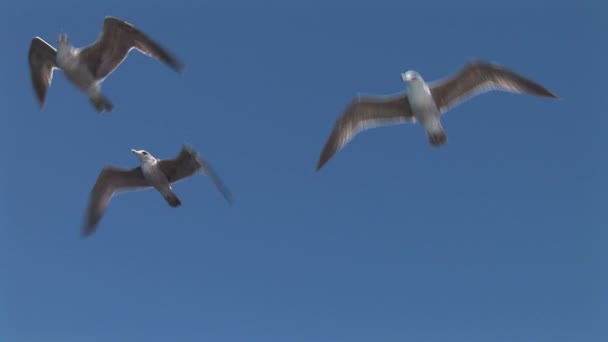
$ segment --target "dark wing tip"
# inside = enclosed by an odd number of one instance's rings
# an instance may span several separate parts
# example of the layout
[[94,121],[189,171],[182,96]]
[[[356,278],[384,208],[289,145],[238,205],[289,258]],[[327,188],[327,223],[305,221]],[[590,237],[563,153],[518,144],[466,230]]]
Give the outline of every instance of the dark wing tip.
[[561,98],[558,95],[546,89],[543,89],[544,91],[542,95],[548,97],[557,99]]
[[82,240],[83,239],[93,234],[96,230],[97,223],[99,220],[93,218],[90,212],[90,207],[87,211],[87,214],[82,225],[80,236]]
[[363,96],[358,96],[349,102],[344,109],[338,118],[335,122],[331,132],[324,145],[322,150],[317,164],[316,171],[317,172],[326,164],[341,147],[338,142],[341,131],[346,128],[340,127],[347,113],[351,111],[358,104],[363,100]]
[[97,222],[91,218],[91,214],[87,212],[87,216],[85,218],[81,228],[80,237],[82,239],[84,239],[93,234],[96,230],[96,224]]
[[182,74],[185,69],[185,64],[167,48],[162,44],[137,27],[131,24],[116,18],[106,19],[106,23],[120,27],[134,35],[136,38],[133,46],[143,52],[159,60],[168,66],[177,73]]
[[91,235],[95,231],[94,227],[84,226],[81,231],[80,238],[83,239],[84,239]]
[[525,85],[526,90],[529,94],[553,98],[559,98],[559,96],[537,83],[497,63],[480,61],[481,60],[472,60],[468,62],[469,67],[485,69],[498,72],[507,75],[515,80],[520,83]]
[[324,145],[322,150],[317,164],[316,171],[317,172],[322,168],[333,155],[335,152],[336,148],[334,148],[335,143],[334,145],[333,141],[335,138],[339,123],[339,119],[338,119]]
[[169,50],[157,42],[153,40],[146,36],[145,37],[148,41],[148,43],[152,45],[154,50],[153,57],[159,60],[170,68],[174,71],[179,74],[183,74],[185,69],[185,64],[178,58]]
[[326,142],[321,153],[317,164],[316,171],[317,172],[330,160],[337,151],[340,148],[335,145],[335,139],[337,139],[336,134],[336,129],[334,129]]
[[230,206],[232,206],[234,203],[234,196],[233,196],[231,191],[224,187],[221,191],[222,194],[225,199]]
[[519,76],[519,82],[523,85],[521,90],[531,95],[533,95],[551,98],[559,98],[559,96],[547,89],[543,86],[535,82],[525,78]]
[[218,175],[215,171],[213,167],[199,154],[194,151],[189,145],[183,145],[183,151],[187,151],[190,155],[196,162],[198,166],[198,169],[208,176],[225,199],[231,206],[234,202],[234,197],[232,192],[226,185]]
[[331,157],[328,153],[326,148],[324,148],[319,159],[316,167],[315,172],[319,172],[321,169],[327,162]]
[[176,58],[172,56],[171,60],[168,61],[168,64],[171,68],[172,69],[179,74],[183,74],[185,70],[185,64]]
[[[38,84],[37,84],[35,80],[31,80],[33,81],[34,89],[34,93],[37,105],[40,111],[44,108],[46,96],[46,89],[44,89]],[[32,79],[35,77],[33,75]]]
[[521,77],[520,76],[520,81],[525,85],[523,90],[529,94],[539,96],[553,98],[559,98],[559,96],[551,91],[547,89],[543,86],[535,82],[525,78]]
[[37,105],[39,110],[41,110],[44,108],[45,102],[46,94],[45,90],[41,89],[36,85],[34,85],[34,93]]
[[548,94],[549,97],[557,99],[561,99],[561,96],[554,92],[549,90],[546,90]]
[[165,54],[161,56],[160,57],[159,59],[175,72],[179,74],[183,74],[185,69],[185,64],[178,59],[167,51],[165,51]]

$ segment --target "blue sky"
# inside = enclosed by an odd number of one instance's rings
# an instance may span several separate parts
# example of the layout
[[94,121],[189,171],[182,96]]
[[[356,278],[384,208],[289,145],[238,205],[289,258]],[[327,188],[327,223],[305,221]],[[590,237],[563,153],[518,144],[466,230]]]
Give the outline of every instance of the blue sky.
[[[599,2],[481,5],[470,2],[431,7],[394,2],[287,3],[152,2],[145,8],[112,0],[96,7],[80,2],[58,0],[53,2],[29,1],[2,5],[3,76],[1,84],[3,109],[0,124],[0,280],[0,341],[480,341],[605,341],[607,337],[607,185],[605,66],[606,5]],[[496,62],[539,82],[562,97],[559,101],[504,93],[485,94],[455,108],[443,118],[449,141],[441,150],[430,147],[420,126],[402,125],[363,131],[318,173],[314,172],[319,153],[339,113],[356,94],[388,94],[405,90],[399,73],[414,68],[429,82],[457,71],[470,58]],[[167,47],[187,64],[183,76],[135,51],[102,86],[116,107],[113,114],[97,115],[86,98],[56,71],[43,112],[37,109],[26,60],[30,39],[38,35],[54,45],[61,29],[80,47],[96,39],[106,14],[132,22]],[[138,162],[129,149],[146,149],[159,158],[172,158],[186,142],[207,158],[235,195],[235,205],[229,206],[205,176],[193,177],[173,187],[184,205],[173,210],[153,190],[115,196],[94,235],[82,241],[78,236],[91,187],[105,164],[135,168]]]

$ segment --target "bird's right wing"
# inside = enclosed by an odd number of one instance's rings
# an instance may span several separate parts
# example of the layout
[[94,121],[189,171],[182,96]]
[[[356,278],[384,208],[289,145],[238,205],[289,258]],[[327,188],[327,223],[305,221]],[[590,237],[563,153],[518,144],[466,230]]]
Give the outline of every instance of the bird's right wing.
[[83,227],[82,236],[84,237],[93,233],[97,224],[103,215],[114,193],[122,191],[146,188],[150,186],[144,177],[140,167],[129,169],[124,169],[110,166],[103,169],[98,177],[96,182],[91,192],[85,222]]
[[318,172],[328,160],[357,134],[361,131],[381,125],[396,124],[416,121],[410,107],[407,94],[402,94],[397,96],[383,97],[360,97],[352,101],[337,121],[321,153],[317,168]]
[[47,90],[51,82],[53,74],[53,69],[56,68],[56,49],[54,48],[39,37],[34,37],[31,42],[28,57],[31,80],[39,106],[42,108],[44,106]]

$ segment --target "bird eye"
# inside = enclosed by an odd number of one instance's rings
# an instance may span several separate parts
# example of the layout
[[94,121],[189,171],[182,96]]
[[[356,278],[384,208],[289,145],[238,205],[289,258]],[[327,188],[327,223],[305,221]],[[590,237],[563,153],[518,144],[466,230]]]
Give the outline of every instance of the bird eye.
[[145,151],[143,151],[142,153],[143,155],[147,155],[149,154]]

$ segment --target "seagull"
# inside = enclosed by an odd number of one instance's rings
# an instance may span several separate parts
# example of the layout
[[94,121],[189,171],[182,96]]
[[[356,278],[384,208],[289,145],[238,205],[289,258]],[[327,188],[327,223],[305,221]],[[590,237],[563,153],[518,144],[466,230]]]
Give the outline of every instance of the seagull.
[[92,44],[83,48],[76,48],[71,45],[66,34],[62,32],[59,36],[57,50],[40,37],[34,37],[31,42],[28,57],[32,84],[40,109],[44,107],[47,90],[51,82],[54,69],[62,69],[68,79],[72,83],[88,96],[98,113],[113,111],[113,104],[101,93],[101,84],[122,62],[133,48],[166,64],[176,72],[182,73],[184,66],[179,60],[133,25],[115,17],[107,16],[104,20],[103,28],[97,40]]
[[179,207],[181,202],[171,187],[172,184],[191,176],[200,170],[210,177],[228,202],[232,204],[232,196],[230,192],[208,163],[189,146],[183,146],[179,154],[173,159],[157,159],[145,150],[130,149],[140,160],[140,166],[130,169],[108,166],[101,171],[91,192],[87,211],[82,231],[82,237],[86,237],[95,231],[96,226],[102,217],[113,195],[119,192],[155,188],[163,197],[171,207]]
[[425,130],[430,144],[435,147],[439,147],[447,143],[447,136],[441,124],[441,115],[461,103],[475,96],[488,91],[496,90],[528,94],[553,98],[559,97],[540,85],[496,64],[479,61],[470,61],[458,72],[448,78],[427,84],[417,72],[411,70],[401,74],[402,81],[407,84],[408,92],[389,96],[359,96],[350,103],[338,119],[321,153],[316,169],[317,173],[329,159],[358,133],[366,129],[383,125],[392,125],[419,122]]

